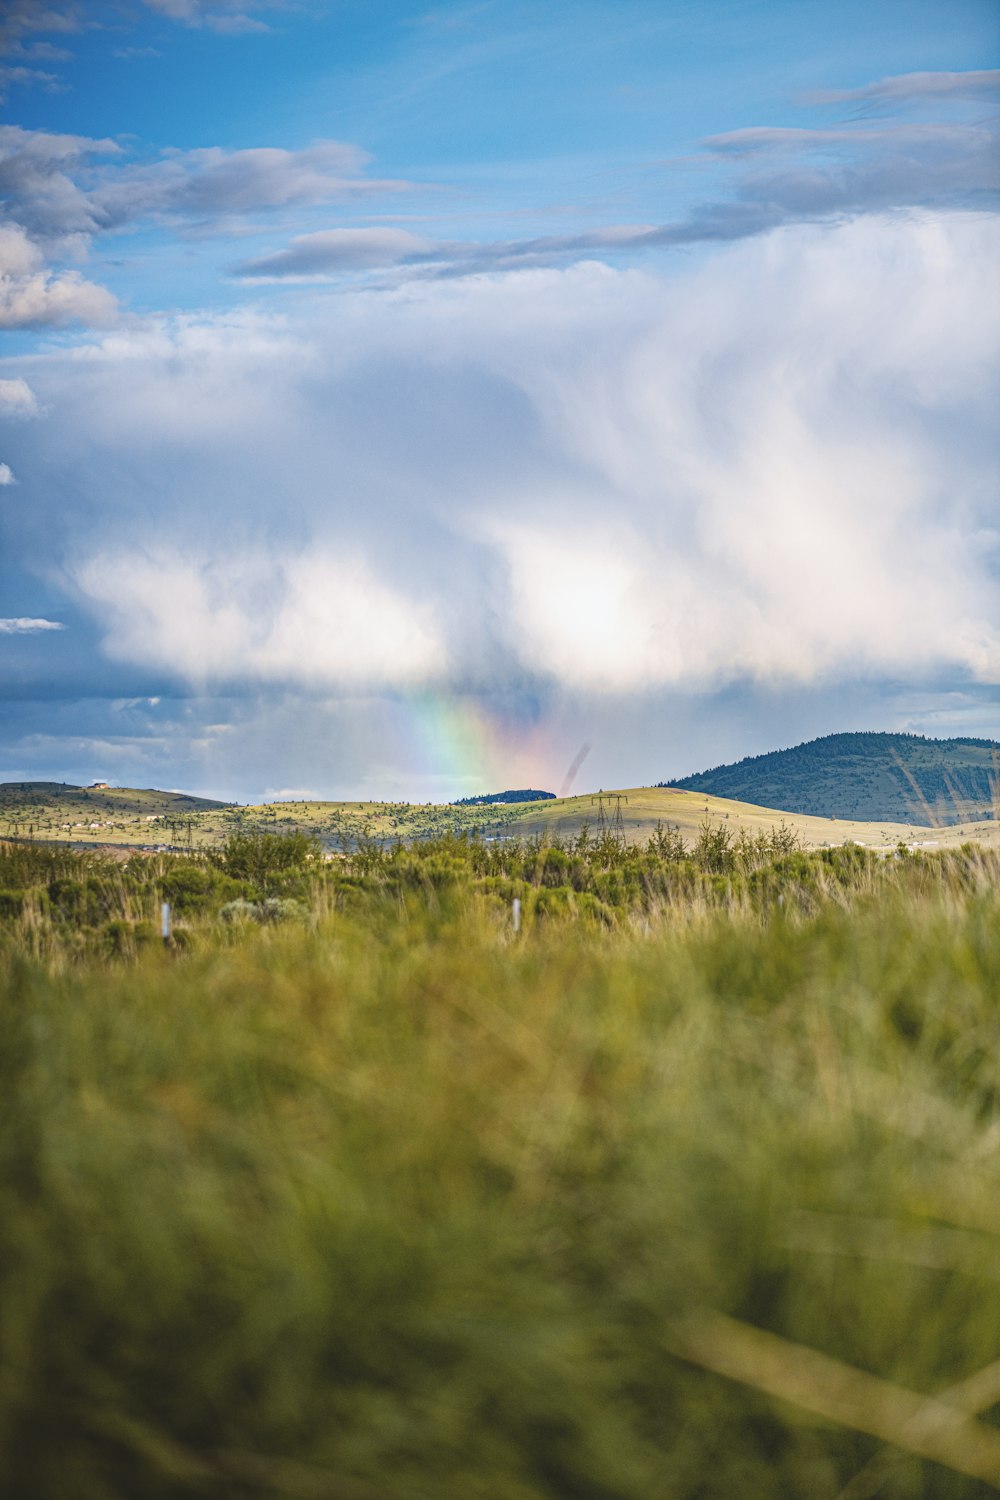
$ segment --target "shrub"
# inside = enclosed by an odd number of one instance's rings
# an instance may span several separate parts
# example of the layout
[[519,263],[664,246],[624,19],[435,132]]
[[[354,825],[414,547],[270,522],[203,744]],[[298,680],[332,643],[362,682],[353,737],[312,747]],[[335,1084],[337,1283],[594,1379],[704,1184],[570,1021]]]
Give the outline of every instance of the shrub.
[[220,851],[212,856],[213,862],[229,876],[238,880],[245,880],[265,890],[279,876],[302,869],[316,860],[320,851],[316,840],[300,832],[264,834],[238,832],[229,837]]

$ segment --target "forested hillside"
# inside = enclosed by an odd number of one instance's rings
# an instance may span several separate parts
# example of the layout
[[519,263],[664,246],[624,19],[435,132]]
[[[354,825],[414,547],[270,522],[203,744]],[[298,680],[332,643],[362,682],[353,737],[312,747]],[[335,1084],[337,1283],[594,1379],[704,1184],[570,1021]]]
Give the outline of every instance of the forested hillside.
[[455,806],[478,806],[496,804],[509,804],[554,799],[556,794],[548,791],[531,789],[520,789],[456,799]]
[[978,739],[931,739],[916,735],[896,733],[844,733],[823,737],[790,749],[754,756],[675,781],[669,785],[793,812],[863,820],[931,823],[954,823],[997,816],[1000,793],[1000,743]]

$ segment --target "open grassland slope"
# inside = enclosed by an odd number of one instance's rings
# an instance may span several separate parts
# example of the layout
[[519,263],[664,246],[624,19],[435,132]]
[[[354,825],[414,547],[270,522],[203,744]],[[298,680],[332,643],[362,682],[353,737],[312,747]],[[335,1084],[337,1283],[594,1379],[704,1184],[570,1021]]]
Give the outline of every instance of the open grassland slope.
[[799,813],[825,815],[848,819],[941,825],[983,822],[1000,818],[1000,743],[974,739],[935,740],[912,734],[847,733],[827,736],[793,748],[752,757],[676,781],[678,787]]
[[187,837],[189,828],[202,825],[220,827],[219,813],[224,813],[229,804],[188,794],[147,789],[83,787],[55,782],[0,783],[0,836],[72,842],[143,843],[179,842]]
[[[700,851],[493,845],[452,838],[325,863],[291,840],[232,839],[219,862],[165,857],[114,864],[64,850],[6,849],[1,882],[39,893],[0,920],[0,1492],[26,1500],[286,1497],[290,1500],[835,1500],[874,1493],[889,1500],[983,1500],[1000,1485],[1000,1169],[1000,866],[984,850],[886,858],[858,849],[750,855],[741,871],[707,840]],[[175,904],[189,903],[182,943],[168,950],[139,931],[145,909],[170,883]],[[97,899],[133,903],[109,934]],[[511,893],[524,901],[520,933],[511,926]]]
[[590,794],[538,804],[524,811],[515,827],[520,836],[533,834],[575,836],[585,824],[597,831],[602,813],[608,822],[620,815],[624,836],[628,841],[642,841],[648,838],[659,822],[677,829],[688,842],[696,839],[704,826],[723,826],[736,835],[742,830],[749,835],[786,828],[804,848],[823,848],[850,842],[891,851],[900,841],[931,847],[953,847],[970,840],[1000,846],[1000,824],[989,821],[943,828],[929,827],[920,823],[873,823],[792,813],[704,793],[670,788],[635,788],[603,794]]
[[92,846],[183,849],[216,847],[235,832],[278,834],[300,831],[318,839],[331,849],[354,844],[361,838],[423,838],[448,831],[504,834],[528,804],[448,805],[384,801],[354,802],[297,801],[243,806],[176,793],[120,788],[98,790],[36,782],[0,784],[0,837],[71,843]]
[[356,847],[365,840],[428,839],[451,832],[499,839],[518,836],[575,837],[586,827],[599,837],[603,818],[610,821],[619,813],[625,838],[630,842],[647,840],[659,821],[675,828],[689,841],[696,839],[705,821],[752,833],[786,827],[803,847],[819,848],[850,842],[891,850],[900,840],[932,847],[953,847],[970,840],[1000,845],[1000,821],[982,818],[979,822],[934,827],[920,821],[875,823],[799,814],[672,787],[635,788],[530,802],[450,805],[383,802],[334,802],[300,801],[242,806],[153,791],[65,789],[49,782],[0,786],[0,836],[126,849],[218,849],[232,834],[304,834],[333,851]]

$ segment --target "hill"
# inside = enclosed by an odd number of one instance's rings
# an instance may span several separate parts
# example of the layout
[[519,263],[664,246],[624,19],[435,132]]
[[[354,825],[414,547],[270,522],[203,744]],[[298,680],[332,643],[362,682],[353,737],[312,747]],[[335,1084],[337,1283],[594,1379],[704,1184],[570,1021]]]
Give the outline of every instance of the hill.
[[994,846],[1000,843],[1000,821],[983,820],[935,829],[916,819],[902,824],[892,820],[858,820],[798,813],[674,787],[636,788],[594,796],[587,794],[523,807],[509,826],[509,832],[521,836],[575,838],[586,824],[592,835],[600,834],[600,800],[609,825],[620,811],[622,832],[627,843],[645,842],[660,825],[678,832],[689,846],[696,842],[705,827],[724,828],[735,837],[742,831],[751,837],[787,829],[804,848],[822,849],[850,842],[889,852],[901,841],[922,848],[946,848],[970,840]]
[[573,839],[585,828],[597,837],[611,823],[619,812],[625,842],[646,842],[659,825],[677,831],[689,846],[696,842],[706,824],[754,836],[788,829],[804,848],[825,848],[850,842],[889,851],[901,840],[914,846],[944,848],[971,841],[1000,846],[1000,817],[929,828],[925,817],[905,821],[852,819],[805,814],[676,787],[643,788],[512,803],[421,804],[382,802],[288,802],[243,806],[157,790],[79,788],[50,782],[0,784],[0,838],[29,838],[42,843],[60,842],[89,847],[155,849],[219,848],[233,833],[303,833],[331,852],[355,849],[369,840],[384,844],[417,841],[448,834],[477,834],[489,841],[511,837]]
[[158,837],[167,829],[176,835],[183,822],[198,815],[227,809],[227,803],[183,793],[146,789],[86,787],[54,782],[34,781],[0,783],[0,834],[17,836],[29,833],[40,839],[92,839],[97,835],[115,843],[127,838]]
[[484,794],[467,798],[457,799],[453,806],[481,806],[495,804],[508,804],[532,802],[556,798],[555,794],[547,791],[531,789],[511,790],[490,794]]
[[870,821],[941,826],[997,818],[1000,793],[1000,743],[979,739],[932,739],[904,733],[845,733],[826,736],[789,749],[753,756],[669,783],[675,787],[801,814]]

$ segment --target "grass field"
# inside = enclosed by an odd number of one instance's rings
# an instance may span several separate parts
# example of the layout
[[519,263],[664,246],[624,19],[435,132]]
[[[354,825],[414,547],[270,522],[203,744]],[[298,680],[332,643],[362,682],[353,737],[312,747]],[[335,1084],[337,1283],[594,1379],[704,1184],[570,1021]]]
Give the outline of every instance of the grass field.
[[384,839],[427,837],[446,832],[479,831],[490,834],[506,834],[523,812],[522,805],[477,807],[383,802],[286,802],[243,806],[148,789],[62,787],[52,783],[8,783],[0,787],[0,836],[94,847],[162,849],[205,849],[218,846],[234,832],[279,833],[302,831],[335,849],[368,836]]
[[[543,836],[575,837],[586,824],[597,833],[601,810],[597,794],[519,804],[480,806],[378,802],[289,802],[242,806],[150,790],[60,788],[48,782],[0,786],[0,836],[72,843],[78,846],[159,849],[216,849],[235,831],[278,833],[300,831],[336,851],[369,837],[383,840],[432,838],[447,833],[478,833],[486,837]],[[928,848],[955,848],[971,839],[1000,849],[1000,821],[990,820],[942,827],[916,823],[866,823],[783,812],[675,788],[633,788],[604,795],[604,814],[613,817],[618,796],[625,837],[631,842],[647,840],[659,821],[677,828],[686,839],[694,840],[706,818],[752,834],[785,826],[804,848],[824,848],[849,842],[890,850],[901,840]]]
[[[883,857],[854,847],[807,855],[776,839],[734,844],[708,830],[685,852],[668,833],[644,848],[592,842],[499,844],[450,838],[324,862],[301,839],[233,837],[217,855],[113,861],[54,847],[0,845],[0,1493],[22,1500],[169,1500],[190,1496],[349,1500],[732,1500],[982,1499],[1000,1486],[1000,863],[987,849]],[[157,940],[152,919],[166,896],[180,919],[172,948]]]

